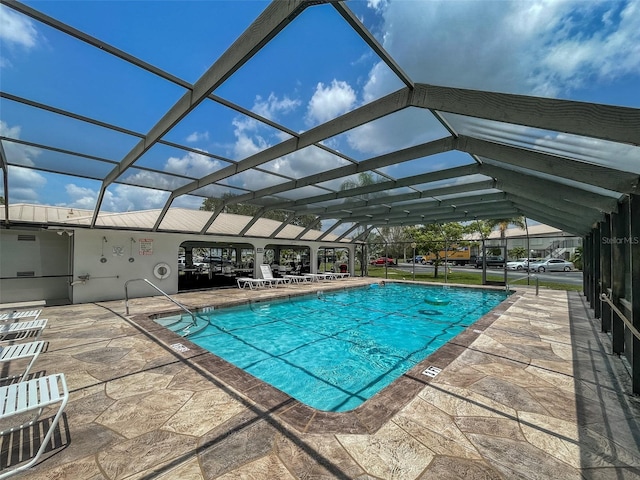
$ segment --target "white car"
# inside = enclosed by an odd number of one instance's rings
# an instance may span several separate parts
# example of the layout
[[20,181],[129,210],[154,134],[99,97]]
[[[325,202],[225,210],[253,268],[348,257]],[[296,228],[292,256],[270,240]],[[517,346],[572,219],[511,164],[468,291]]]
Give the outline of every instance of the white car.
[[529,271],[539,272],[552,271],[563,271],[567,272],[573,270],[575,268],[573,263],[562,259],[554,258],[547,259],[530,263],[528,267]]
[[506,267],[509,270],[526,270],[526,269],[528,265],[528,259],[526,258],[520,258],[519,260],[507,262]]

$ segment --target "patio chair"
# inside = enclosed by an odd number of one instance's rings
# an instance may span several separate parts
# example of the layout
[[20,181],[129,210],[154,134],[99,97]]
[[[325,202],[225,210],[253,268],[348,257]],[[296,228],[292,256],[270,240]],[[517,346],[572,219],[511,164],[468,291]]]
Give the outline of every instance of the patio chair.
[[[34,342],[22,343],[5,347],[0,347],[0,363],[32,358],[22,373],[16,376],[22,379],[19,381],[24,381],[27,377],[31,368],[41,352],[44,346],[44,341],[36,341]],[[14,377],[2,377],[1,380]]]
[[26,338],[31,338],[33,341],[38,340],[47,323],[47,319],[41,319],[37,320],[33,320],[22,322],[0,324],[0,341],[19,340]]
[[287,284],[291,282],[291,280],[283,277],[279,278],[274,277],[270,265],[265,264],[261,264],[260,267],[263,278],[265,280],[272,283],[272,285]]
[[328,273],[309,273],[304,275],[312,279],[310,280],[312,281],[316,281],[333,280],[337,278],[335,274],[327,272]]
[[[54,374],[22,382],[0,387],[0,421],[21,414],[36,412],[35,417],[31,420],[14,427],[0,431],[0,437],[23,429],[35,424],[46,407],[55,405],[59,403],[58,410],[49,425],[45,435],[34,457],[26,463],[17,466],[4,471],[0,471],[0,480],[16,474],[29,468],[35,464],[46,449],[67,403],[69,395],[64,374]],[[34,431],[33,445],[37,444],[38,431]],[[14,435],[14,441],[19,442],[20,435]],[[22,435],[23,439],[31,437],[28,435]],[[42,425],[47,428],[46,422]]]
[[256,288],[268,286],[272,287],[273,285],[272,283],[264,279],[260,279],[251,277],[239,277],[235,280],[237,281],[238,288],[243,289],[247,287],[252,290]]
[[29,318],[33,317],[32,320],[37,320],[42,311],[40,308],[36,310],[22,311],[14,311],[10,312],[0,313],[0,321],[6,321],[18,319],[22,319]]

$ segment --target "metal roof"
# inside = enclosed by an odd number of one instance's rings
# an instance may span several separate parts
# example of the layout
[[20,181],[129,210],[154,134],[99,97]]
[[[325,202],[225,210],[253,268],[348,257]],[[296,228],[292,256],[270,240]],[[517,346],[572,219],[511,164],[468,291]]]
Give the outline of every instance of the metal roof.
[[[246,236],[250,237],[316,241],[321,240],[328,242],[349,242],[348,238],[339,240],[337,236],[319,230],[284,224],[278,221],[264,218],[257,219],[256,223],[251,223],[252,217],[240,215],[221,213],[206,230],[207,235],[227,236],[238,237],[244,230]],[[41,205],[15,204],[8,207],[9,217],[13,223],[22,225],[33,224],[49,228],[88,228],[92,221],[93,211]],[[118,212],[100,215],[96,228],[126,230],[150,230],[158,218],[160,210],[148,210],[135,212]],[[165,217],[158,232],[200,233],[203,225],[211,218],[211,212],[178,208],[171,208]],[[0,221],[5,220],[5,212],[3,209],[0,213]]]
[[[266,210],[281,209],[296,215],[315,215],[321,220],[325,234],[342,240],[376,227],[523,216],[574,234],[584,234],[607,213],[614,212],[624,194],[637,193],[640,169],[640,109],[567,100],[439,86],[414,81],[389,54],[349,7],[349,2],[273,1],[193,84],[152,65],[133,55],[17,1],[1,0],[4,5],[63,34],[69,41],[82,42],[92,55],[109,55],[154,78],[169,83],[174,90],[165,112],[157,115],[151,127],[141,132],[30,97],[1,90],[0,102],[42,112],[47,121],[64,121],[85,131],[112,132],[114,141],[127,148],[119,158],[108,158],[78,135],[77,145],[61,146],[55,139],[31,140],[0,136],[0,153],[5,195],[11,204],[11,166],[91,179],[100,183],[97,203],[84,222],[89,228],[122,226],[151,231],[242,234],[295,239],[304,229],[259,218]],[[333,9],[392,73],[402,87],[304,131],[296,131],[233,102],[218,93],[242,67],[267,48],[286,27],[302,20],[302,13],[312,9]],[[187,118],[206,109],[209,116],[223,107],[281,133],[282,141],[238,160],[191,148],[168,134]],[[383,120],[390,121],[403,115],[415,115],[422,122],[439,125],[439,136],[368,158],[354,158],[332,148],[332,139]],[[115,216],[105,209],[105,196],[118,185],[139,187],[163,196],[164,208]],[[216,161],[217,169],[197,176],[149,167],[148,154],[166,150],[199,155]],[[222,213],[222,209],[212,212],[175,208],[181,199],[217,197],[230,192],[236,194],[224,202],[250,204],[262,209],[255,219],[246,221]],[[294,155],[319,158],[314,174],[303,176],[276,168],[276,161]],[[234,180],[251,173],[263,179],[262,188],[240,189]],[[27,162],[17,153],[28,148],[44,152],[36,162]],[[390,174],[388,166],[407,165],[413,173],[397,177]],[[373,183],[357,184],[358,174],[369,173]],[[449,162],[451,152],[465,153]],[[7,205],[4,217],[13,218]]]

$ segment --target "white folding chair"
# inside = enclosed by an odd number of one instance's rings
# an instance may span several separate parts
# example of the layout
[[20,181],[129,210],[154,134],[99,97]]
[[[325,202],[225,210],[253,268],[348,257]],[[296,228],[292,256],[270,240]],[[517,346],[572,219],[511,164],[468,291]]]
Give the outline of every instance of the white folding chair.
[[[22,343],[4,347],[0,346],[0,363],[15,361],[32,358],[22,373],[15,376],[20,376],[22,381],[26,380],[31,368],[40,354],[44,346],[44,341],[36,341],[34,342]],[[10,378],[11,377],[3,377],[0,379]]]
[[[34,465],[46,449],[53,433],[56,428],[68,400],[69,395],[64,374],[55,374],[1,387],[0,388],[0,421],[18,415],[36,411],[35,417],[31,420],[14,427],[0,431],[0,437],[15,432],[35,424],[45,408],[59,403],[58,409],[34,457],[28,462],[0,472],[0,480],[7,478]],[[22,437],[30,437],[26,435]]]
[[22,322],[0,324],[0,341],[16,340],[20,340],[24,338],[29,338],[35,341],[39,338],[47,323],[47,319],[41,319],[39,320],[33,320]]
[[37,320],[42,311],[40,308],[36,310],[22,311],[14,311],[10,312],[0,313],[0,321],[6,321],[18,319],[22,319],[29,318],[33,317],[32,320]]

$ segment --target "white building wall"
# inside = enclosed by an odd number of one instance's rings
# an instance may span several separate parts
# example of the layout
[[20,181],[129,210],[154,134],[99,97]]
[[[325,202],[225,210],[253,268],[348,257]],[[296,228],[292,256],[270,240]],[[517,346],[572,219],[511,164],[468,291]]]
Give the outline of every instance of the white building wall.
[[[111,300],[125,299],[125,282],[136,279],[147,279],[170,296],[178,292],[178,253],[180,245],[186,241],[201,241],[227,243],[233,240],[228,237],[205,236],[182,234],[78,229],[74,236],[72,303],[82,303]],[[346,244],[327,245],[326,243],[242,237],[242,242],[253,244],[255,251],[255,269],[262,261],[265,247],[270,244],[310,246],[311,250],[312,271],[315,271],[317,252],[320,246],[338,246],[350,249],[350,272],[354,267],[354,246]],[[159,295],[157,291],[144,282],[129,282],[128,293],[130,298]],[[154,268],[161,263],[168,264],[170,273],[166,278],[161,279],[154,276]]]

